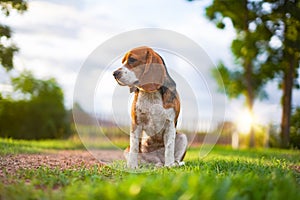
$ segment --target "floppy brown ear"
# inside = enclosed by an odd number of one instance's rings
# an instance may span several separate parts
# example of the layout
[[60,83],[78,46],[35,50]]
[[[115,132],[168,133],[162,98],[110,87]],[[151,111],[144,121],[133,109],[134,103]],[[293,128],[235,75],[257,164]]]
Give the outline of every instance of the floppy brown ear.
[[143,90],[147,92],[151,92],[156,91],[163,85],[166,75],[166,71],[162,60],[160,56],[150,49],[147,53],[146,60],[145,68],[143,73],[140,79],[140,83],[139,87]]
[[176,85],[173,79],[168,75],[167,76],[163,85],[160,90],[163,98],[163,102],[164,108],[167,108],[174,107],[175,101],[179,99],[178,94],[176,89]]
[[163,107],[166,109],[170,108],[174,108],[175,112],[175,127],[177,124],[177,120],[179,115],[180,109],[180,101],[179,96],[176,89],[176,84],[169,74],[166,68],[166,66],[163,59],[161,58],[162,61],[165,68],[166,74],[166,75],[163,86],[160,89],[161,95],[162,93],[163,103]]
[[146,62],[145,67],[144,74],[148,72],[150,68],[151,63],[153,63],[153,52],[149,50],[148,49],[146,56]]
[[128,57],[128,53],[126,53],[122,60],[122,64],[126,61]]

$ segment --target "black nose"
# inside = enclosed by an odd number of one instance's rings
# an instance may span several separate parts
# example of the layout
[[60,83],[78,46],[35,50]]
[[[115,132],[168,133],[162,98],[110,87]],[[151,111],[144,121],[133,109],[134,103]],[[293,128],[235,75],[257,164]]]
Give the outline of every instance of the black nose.
[[119,79],[121,76],[121,71],[117,70],[113,72],[113,76],[117,79]]

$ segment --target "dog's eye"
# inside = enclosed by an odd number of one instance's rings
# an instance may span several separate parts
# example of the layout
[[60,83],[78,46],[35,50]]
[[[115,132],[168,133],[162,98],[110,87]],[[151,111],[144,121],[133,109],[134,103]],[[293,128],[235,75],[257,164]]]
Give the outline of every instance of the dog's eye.
[[128,64],[132,64],[137,60],[135,58],[129,57],[128,60]]

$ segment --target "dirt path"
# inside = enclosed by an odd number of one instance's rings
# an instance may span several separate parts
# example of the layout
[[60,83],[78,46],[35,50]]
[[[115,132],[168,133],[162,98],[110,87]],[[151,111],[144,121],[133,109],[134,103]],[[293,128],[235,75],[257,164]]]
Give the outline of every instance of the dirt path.
[[104,165],[111,162],[115,160],[123,160],[124,158],[122,152],[117,150],[95,150],[90,152],[81,150],[69,150],[65,151],[56,151],[52,153],[34,154],[22,154],[3,156],[0,157],[0,178],[4,176],[4,172],[9,173],[14,173],[20,169],[36,169],[43,166],[51,168],[68,169],[76,169],[80,167],[84,167],[88,168],[97,165]]

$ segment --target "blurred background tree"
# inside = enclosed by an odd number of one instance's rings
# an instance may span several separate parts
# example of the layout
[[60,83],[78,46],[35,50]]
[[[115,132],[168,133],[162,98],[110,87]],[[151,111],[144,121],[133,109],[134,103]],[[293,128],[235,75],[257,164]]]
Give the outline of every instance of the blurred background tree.
[[265,1],[268,9],[268,14],[263,18],[263,22],[265,25],[272,33],[271,41],[277,41],[278,44],[274,47],[270,58],[278,61],[279,68],[277,71],[277,76],[279,80],[279,86],[282,91],[282,97],[281,101],[282,107],[281,132],[281,146],[285,148],[289,147],[291,119],[292,103],[292,95],[294,87],[299,89],[299,83],[297,83],[298,73],[300,62],[300,4],[299,0],[276,0],[270,1]]
[[70,135],[70,118],[64,106],[64,98],[62,90],[54,79],[42,80],[37,79],[29,72],[24,72],[19,77],[11,79],[14,90],[14,97],[4,98],[0,99],[0,137],[8,137],[20,139],[33,139],[56,138],[63,138]]
[[[226,90],[227,95],[231,98],[237,98],[241,95],[245,95],[245,102],[249,112],[249,114],[253,119],[253,107],[256,98],[265,98],[266,94],[263,89],[268,80],[274,76],[274,71],[271,67],[267,70],[261,66],[265,65],[265,60],[262,59],[268,46],[267,41],[271,35],[269,30],[262,24],[262,20],[260,18],[262,15],[262,1],[254,1],[242,0],[238,1],[232,0],[214,0],[212,4],[206,8],[206,14],[209,19],[215,23],[217,27],[222,29],[225,28],[225,19],[230,19],[236,32],[236,39],[232,40],[231,49],[235,59],[236,67],[228,67],[221,63],[218,66],[217,70],[222,76]],[[249,142],[249,146],[252,147],[255,145],[255,140],[254,127],[252,123],[249,132],[250,137]]]
[[[0,25],[0,65],[1,65],[8,71],[12,69],[13,67],[13,58],[14,54],[18,51],[18,49],[16,45],[12,43],[11,39],[12,33],[11,29],[7,25],[1,24]],[[27,10],[27,1],[21,0],[0,0],[0,8],[2,12],[5,16],[9,16],[12,10],[16,10],[20,13],[22,13]]]
[[[64,96],[62,91],[55,79],[40,80],[35,78],[30,72],[23,72],[17,77],[11,78],[11,82],[14,91],[11,95],[7,95],[4,98],[0,93],[0,137],[9,137],[19,139],[33,139],[56,138],[61,138],[69,136],[71,132],[70,127],[70,116],[64,105]],[[7,72],[14,68],[13,58],[18,49],[11,39],[12,35],[12,31],[9,26],[0,24],[0,64]],[[23,0],[0,0],[0,9],[5,16],[9,16],[13,10],[22,13],[27,10],[27,1]]]
[[[237,65],[229,67],[220,62],[218,69],[223,79],[227,95],[231,98],[237,98],[241,95],[245,95],[246,104],[251,115],[253,115],[253,106],[256,98],[264,98],[268,96],[263,89],[265,84],[271,80],[277,80],[282,93],[281,146],[285,148],[289,146],[290,136],[290,120],[292,105],[292,96],[293,88],[300,88],[297,83],[300,55],[300,5],[299,0],[242,0],[238,1],[232,0],[213,0],[212,4],[206,8],[206,16],[219,28],[224,29],[226,24],[224,20],[229,19],[236,31],[236,39],[232,41],[231,49]],[[253,126],[250,130],[250,140],[249,147],[254,146],[254,131]]]

